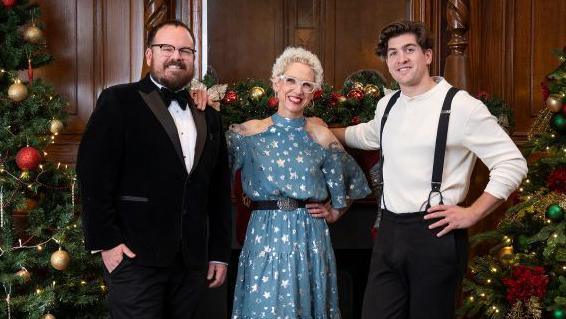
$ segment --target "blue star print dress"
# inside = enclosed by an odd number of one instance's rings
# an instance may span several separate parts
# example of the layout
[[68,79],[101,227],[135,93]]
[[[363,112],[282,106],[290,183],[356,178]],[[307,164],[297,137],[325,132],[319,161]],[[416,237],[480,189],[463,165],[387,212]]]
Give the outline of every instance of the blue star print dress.
[[[335,258],[326,221],[322,218],[312,218],[305,207],[292,210],[255,210],[251,216],[239,261],[234,298],[232,319],[266,318],[275,319],[313,319],[340,318],[337,287]],[[227,134],[232,171],[242,169],[242,184],[244,192],[251,200],[275,200],[287,197],[301,200],[322,201],[330,197],[333,208],[342,208],[346,206],[346,199],[363,198],[370,193],[364,174],[352,157],[342,150],[323,147],[315,142],[304,129],[305,118],[287,119],[276,114],[272,116],[273,125],[257,135],[245,136],[230,129]]]

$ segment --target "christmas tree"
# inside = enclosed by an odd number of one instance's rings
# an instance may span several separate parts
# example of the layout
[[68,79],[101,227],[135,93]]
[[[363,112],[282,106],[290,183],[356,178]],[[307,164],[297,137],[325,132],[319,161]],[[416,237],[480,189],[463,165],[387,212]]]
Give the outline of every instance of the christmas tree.
[[528,318],[566,318],[566,221],[564,217],[566,202],[566,48],[555,51],[561,64],[547,76],[542,85],[546,107],[540,112],[529,133],[529,140],[525,150],[529,163],[529,175],[515,196],[516,204],[508,212],[495,230],[475,236],[474,242],[496,243],[487,255],[477,257],[472,261],[468,278],[464,282],[465,300],[460,314],[470,317],[515,319]]
[[63,128],[66,103],[45,80],[33,79],[33,69],[49,63],[53,58],[48,54],[39,19],[40,15],[39,6],[26,1],[2,0],[0,7],[0,102],[0,282],[0,295],[4,296],[0,305],[0,318],[102,318],[104,309],[102,302],[105,289],[101,276],[100,263],[84,249],[83,238],[75,200],[75,176],[72,169],[60,164],[51,162],[46,150]]

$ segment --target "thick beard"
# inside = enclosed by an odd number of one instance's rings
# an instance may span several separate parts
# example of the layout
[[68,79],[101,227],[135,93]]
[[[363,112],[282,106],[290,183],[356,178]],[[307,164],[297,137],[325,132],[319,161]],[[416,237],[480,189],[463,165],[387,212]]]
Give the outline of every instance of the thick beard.
[[[185,87],[190,83],[193,78],[194,74],[194,69],[189,72],[186,72],[179,76],[172,79],[163,77],[156,74],[155,70],[151,70],[151,74],[154,79],[159,83],[168,88],[174,91],[176,91]],[[168,66],[173,65],[178,65],[182,70],[186,70],[187,66],[181,62],[172,61],[162,66],[164,71]]]

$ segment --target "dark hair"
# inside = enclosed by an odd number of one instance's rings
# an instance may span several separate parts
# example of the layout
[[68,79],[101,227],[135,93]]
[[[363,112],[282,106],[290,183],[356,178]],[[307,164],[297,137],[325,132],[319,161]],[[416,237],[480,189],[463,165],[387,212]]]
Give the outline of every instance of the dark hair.
[[391,23],[382,29],[379,35],[376,51],[375,51],[378,56],[384,59],[387,57],[388,45],[388,41],[392,38],[403,34],[410,33],[415,35],[418,44],[423,50],[432,49],[433,47],[433,41],[429,33],[424,24],[420,22],[404,20]]
[[178,20],[169,20],[160,23],[151,28],[149,32],[148,31],[147,42],[147,47],[154,43],[152,43],[154,39],[157,32],[162,28],[166,26],[170,26],[181,27],[185,29],[189,32],[194,43],[195,39],[194,35],[192,31],[187,25],[182,22]]

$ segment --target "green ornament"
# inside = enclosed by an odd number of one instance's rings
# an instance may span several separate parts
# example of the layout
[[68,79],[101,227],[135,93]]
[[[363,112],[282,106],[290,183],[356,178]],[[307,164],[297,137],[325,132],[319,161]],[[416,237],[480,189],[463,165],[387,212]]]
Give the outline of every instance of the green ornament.
[[553,312],[553,318],[556,319],[562,319],[566,318],[566,314],[563,309],[555,309]]
[[550,219],[554,222],[560,222],[564,217],[564,211],[562,207],[559,207],[561,206],[557,204],[553,204],[549,206],[548,207],[546,211],[546,217]]
[[551,119],[551,124],[552,128],[561,133],[564,132],[566,132],[566,117],[561,113],[556,113]]

